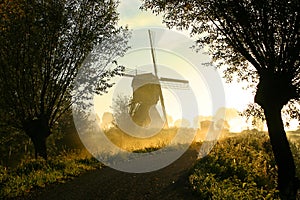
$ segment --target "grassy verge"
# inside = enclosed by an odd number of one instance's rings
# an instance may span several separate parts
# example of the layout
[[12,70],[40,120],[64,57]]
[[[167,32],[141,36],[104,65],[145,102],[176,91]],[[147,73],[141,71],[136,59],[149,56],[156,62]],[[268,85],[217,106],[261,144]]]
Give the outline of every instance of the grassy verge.
[[[267,135],[254,131],[239,134],[239,136],[231,135],[227,138],[221,139],[207,156],[199,160],[190,172],[189,180],[192,191],[201,199],[278,199],[278,192],[276,189],[277,184],[276,180],[277,176],[277,171],[270,143]],[[0,199],[4,199],[16,197],[25,196],[35,189],[43,188],[50,184],[57,183],[63,183],[75,177],[88,170],[100,169],[103,165],[85,151],[78,152],[74,151],[62,153],[60,150],[60,154],[53,155],[46,161],[42,159],[35,160],[25,156],[17,167],[11,168],[0,166]],[[168,130],[164,130],[159,136],[140,140],[127,136],[119,131],[110,132],[106,133],[109,138],[122,148],[137,153],[155,152],[161,148],[168,150],[177,149],[181,147],[180,141],[173,147],[165,148],[178,129],[172,129]],[[295,160],[298,178],[300,174],[300,152],[297,146],[300,140],[294,140],[291,145]],[[111,154],[108,158],[112,159]],[[195,142],[193,145],[198,146]],[[119,141],[121,137],[123,141]],[[189,130],[184,130],[188,133]]]
[[89,156],[83,155],[76,153],[70,153],[72,154],[58,156],[50,158],[46,161],[42,159],[25,159],[17,168],[11,169],[0,166],[0,197],[4,199],[9,198],[20,196],[26,196],[31,190],[39,188],[43,188],[49,184],[58,183],[62,183],[75,177],[88,170],[98,169],[103,166],[95,159]]
[[[33,153],[33,146],[25,135],[21,140],[17,140],[19,137],[10,137],[6,140],[0,139],[2,146],[1,153],[7,154],[6,159],[2,158],[0,165],[0,199],[25,196],[35,189],[43,188],[50,184],[58,183],[62,183],[75,177],[86,171],[101,168],[103,165],[82,149],[83,153],[76,151],[65,151],[62,145],[57,144],[60,140],[54,137],[48,139],[48,152],[50,158],[46,161],[42,159],[32,159]],[[157,136],[152,137],[148,139],[137,139],[127,135],[116,129],[111,129],[106,136],[123,149],[137,153],[142,153],[155,151],[167,145],[173,138],[176,133],[177,129],[164,130]],[[108,159],[114,159],[114,155],[108,154]],[[115,154],[116,160],[124,155]],[[13,165],[5,165],[8,161],[13,162]],[[26,149],[27,151],[17,154],[22,150]],[[25,148],[23,144],[27,140]],[[129,157],[128,157],[123,159],[134,159]],[[8,151],[7,147],[13,151]],[[104,157],[107,156],[103,154]]]
[[[270,143],[266,134],[252,132],[247,134],[236,137],[229,138],[219,141],[217,145],[213,148],[209,155],[199,160],[192,170],[189,179],[190,185],[192,189],[200,199],[279,199],[278,195],[276,177],[277,179],[277,171]],[[291,144],[292,151],[294,152],[297,169],[298,175],[299,173],[298,165],[300,165],[299,154],[299,149],[295,144]]]

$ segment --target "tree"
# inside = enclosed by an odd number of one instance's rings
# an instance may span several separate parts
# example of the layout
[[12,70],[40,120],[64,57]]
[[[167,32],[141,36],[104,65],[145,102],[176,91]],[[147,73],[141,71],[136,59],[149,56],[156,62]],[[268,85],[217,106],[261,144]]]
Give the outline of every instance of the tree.
[[113,126],[114,120],[113,114],[109,112],[104,112],[102,116],[101,128],[104,130],[108,130]]
[[114,120],[113,123],[117,128],[119,124],[119,123],[124,122],[122,121],[127,122],[129,117],[130,117],[130,111],[129,113],[130,107],[130,105],[132,97],[126,95],[122,95],[118,94],[113,100],[113,102],[111,107]]
[[31,139],[35,148],[35,155],[47,158],[46,145],[46,139],[51,134],[51,130],[57,121],[70,107],[74,103],[71,94],[75,78],[85,59],[94,47],[102,51],[101,57],[102,61],[98,66],[98,83],[95,92],[102,93],[112,85],[108,83],[111,77],[120,74],[123,68],[118,66],[111,70],[107,69],[108,64],[112,62],[114,57],[123,55],[127,47],[127,41],[126,37],[127,29],[117,27],[118,15],[116,11],[117,3],[113,0],[63,0],[59,1],[53,0],[18,0],[14,1],[5,0],[0,3],[0,92],[0,111],[5,114],[1,119],[1,124],[16,128],[25,132]]
[[263,109],[267,124],[271,143],[278,169],[278,186],[280,193],[281,199],[295,199],[298,186],[298,180],[295,176],[295,166],[284,128],[281,111],[285,105],[293,109],[288,110],[292,117],[299,117],[299,112],[296,108],[299,103],[300,91],[300,82],[299,53],[300,49],[299,30],[299,15],[300,5],[299,0],[266,0],[264,1],[258,0],[145,0],[142,8],[147,9],[151,9],[156,14],[163,13],[164,21],[170,28],[174,27],[191,30],[191,35],[198,37],[195,47],[198,48],[208,45],[212,56],[212,61],[216,62],[218,66],[224,68],[225,78],[231,82],[236,76],[239,81],[247,81],[252,85],[256,85],[256,92],[254,101]]

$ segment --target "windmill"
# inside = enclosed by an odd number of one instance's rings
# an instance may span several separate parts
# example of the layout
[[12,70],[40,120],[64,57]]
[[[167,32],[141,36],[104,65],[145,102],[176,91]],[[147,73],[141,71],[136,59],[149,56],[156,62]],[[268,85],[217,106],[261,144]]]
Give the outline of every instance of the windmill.
[[[164,97],[161,88],[164,87],[175,89],[189,89],[189,82],[186,80],[175,79],[171,78],[161,77],[158,76],[158,72],[157,65],[153,43],[152,35],[149,29],[148,32],[150,42],[152,61],[154,70],[154,74],[150,73],[142,72],[140,73],[136,70],[134,71],[126,69],[124,75],[124,76],[133,78],[131,85],[133,89],[133,95],[132,99],[130,103],[129,113],[135,123],[141,126],[147,126],[151,121],[149,114],[150,109],[154,106],[160,101],[165,122],[165,126],[168,127],[167,113],[166,113]],[[155,115],[152,119],[158,118],[162,119],[156,109],[153,115]]]

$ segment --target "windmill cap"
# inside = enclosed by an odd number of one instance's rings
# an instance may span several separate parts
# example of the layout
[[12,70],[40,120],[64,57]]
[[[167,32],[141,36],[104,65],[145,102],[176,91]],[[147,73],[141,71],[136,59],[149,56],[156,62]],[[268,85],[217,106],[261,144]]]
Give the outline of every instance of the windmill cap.
[[146,73],[144,74],[140,74],[135,76],[132,81],[132,88],[135,90],[144,85],[149,84],[156,84],[160,85],[159,80],[156,76],[151,73]]

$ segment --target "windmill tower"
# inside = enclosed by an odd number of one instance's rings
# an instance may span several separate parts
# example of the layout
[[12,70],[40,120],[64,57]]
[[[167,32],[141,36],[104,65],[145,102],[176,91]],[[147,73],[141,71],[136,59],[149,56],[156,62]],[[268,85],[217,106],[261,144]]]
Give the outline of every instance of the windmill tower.
[[[138,74],[136,70],[134,74],[130,71],[126,70],[124,76],[131,77],[133,78],[131,86],[132,86],[133,92],[132,101],[130,102],[130,106],[129,113],[132,119],[137,125],[145,127],[150,124],[151,120],[164,120],[165,124],[165,127],[169,127],[167,119],[167,115],[165,107],[165,103],[162,91],[162,87],[177,89],[189,89],[188,81],[184,80],[169,78],[159,77],[157,65],[153,43],[152,35],[149,29],[148,32],[150,42],[152,61],[154,70],[154,74],[152,73],[144,73]],[[159,101],[162,108],[163,117],[161,116],[155,107],[158,103]]]

